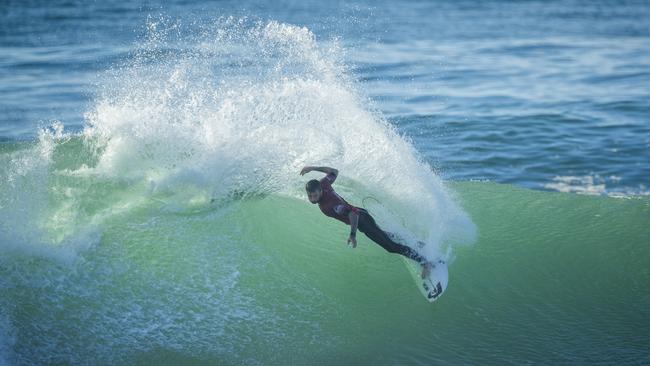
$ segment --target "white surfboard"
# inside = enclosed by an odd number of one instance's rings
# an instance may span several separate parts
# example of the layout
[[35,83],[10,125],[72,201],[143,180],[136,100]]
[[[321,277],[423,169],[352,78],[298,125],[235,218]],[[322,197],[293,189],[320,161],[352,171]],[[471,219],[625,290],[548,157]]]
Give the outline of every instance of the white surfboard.
[[420,291],[427,301],[433,302],[440,298],[446,289],[448,284],[448,268],[446,263],[443,259],[439,258],[433,261],[432,260],[433,266],[429,275],[423,279],[421,278],[422,266],[416,262],[407,258],[403,258],[407,267]]
[[[441,256],[432,261],[433,266],[428,276],[421,278],[422,267],[419,263],[405,257],[402,257],[419,290],[428,302],[432,302],[436,301],[446,289],[448,284],[448,269],[446,261]],[[415,246],[408,244],[409,240],[405,240],[402,236],[392,232],[386,232],[391,239],[402,244],[421,249],[427,244],[419,240]]]

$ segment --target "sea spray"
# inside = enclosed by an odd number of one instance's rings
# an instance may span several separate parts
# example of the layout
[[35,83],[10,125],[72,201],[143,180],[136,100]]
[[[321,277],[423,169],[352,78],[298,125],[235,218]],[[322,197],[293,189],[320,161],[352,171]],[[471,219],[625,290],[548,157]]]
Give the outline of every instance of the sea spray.
[[[300,169],[305,165],[331,165],[342,171],[335,188],[352,203],[359,205],[368,194],[379,198],[396,216],[376,214],[380,225],[391,229],[398,220],[412,237],[426,241],[425,255],[434,256],[450,243],[472,242],[474,225],[439,179],[406,139],[394,130],[355,88],[336,40],[321,42],[306,28],[274,22],[242,22],[226,19],[221,27],[211,25],[184,38],[182,29],[166,32],[157,25],[132,58],[107,71],[87,114],[83,132],[67,134],[59,124],[43,131],[38,141],[2,154],[4,182],[13,177],[22,181],[1,186],[2,215],[17,225],[3,224],[3,247],[20,248],[1,258],[0,286],[9,295],[0,299],[0,308],[9,316],[17,341],[13,347],[17,363],[81,363],[99,356],[108,363],[130,363],[157,357],[159,348],[235,364],[281,363],[290,355],[302,361],[312,357],[316,343],[324,353],[343,346],[340,332],[322,319],[339,319],[347,312],[340,299],[353,298],[360,288],[375,289],[365,297],[379,296],[384,281],[397,280],[387,263],[395,258],[374,245],[360,247],[351,255],[332,244],[345,241],[345,227],[325,217],[306,201]],[[328,274],[327,281],[314,281],[315,269]],[[415,291],[400,262],[405,275],[398,283]],[[286,343],[296,344],[304,352],[279,347]],[[46,255],[34,255],[27,247],[36,248]],[[316,251],[320,251],[319,266],[314,265]],[[356,274],[365,267],[367,276]],[[16,303],[29,304],[17,310]]]
[[[445,243],[472,242],[474,227],[439,179],[406,139],[398,134],[378,113],[368,108],[347,73],[341,49],[335,40],[320,44],[308,29],[270,21],[249,23],[229,18],[221,21],[229,27],[192,36],[192,43],[166,44],[160,34],[147,37],[156,40],[140,51],[133,61],[112,72],[112,78],[89,113],[84,137],[98,146],[101,154],[95,171],[108,176],[147,181],[152,191],[175,195],[185,190],[202,191],[200,201],[219,201],[264,193],[300,195],[301,180],[296,174],[304,164],[321,164],[336,166],[343,173],[338,185],[352,203],[358,204],[366,194],[376,195],[406,220],[407,229],[430,245],[427,254],[432,255]],[[155,52],[160,49],[173,50],[174,57]]]

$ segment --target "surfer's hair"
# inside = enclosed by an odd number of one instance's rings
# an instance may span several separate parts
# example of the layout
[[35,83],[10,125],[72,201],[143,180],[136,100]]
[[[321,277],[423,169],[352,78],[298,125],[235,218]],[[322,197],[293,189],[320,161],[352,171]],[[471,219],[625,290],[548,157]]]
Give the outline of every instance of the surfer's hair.
[[309,181],[306,184],[305,188],[308,193],[311,193],[322,189],[321,186],[320,182],[317,180],[313,179]]

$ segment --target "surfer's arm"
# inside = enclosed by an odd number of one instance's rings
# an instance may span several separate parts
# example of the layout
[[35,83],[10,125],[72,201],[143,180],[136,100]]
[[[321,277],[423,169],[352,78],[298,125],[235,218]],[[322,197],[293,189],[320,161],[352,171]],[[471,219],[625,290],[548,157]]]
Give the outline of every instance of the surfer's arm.
[[348,243],[352,243],[352,247],[356,247],[356,235],[358,223],[359,215],[357,211],[358,210],[351,210],[348,215],[349,220],[351,229],[350,230],[350,237],[349,235]]
[[355,236],[357,231],[359,215],[357,211],[355,210],[351,210],[348,215],[350,222],[350,228],[351,226],[350,234],[351,236]]
[[331,174],[335,177],[338,175],[338,170],[334,168],[328,167],[305,166],[301,171],[300,175],[303,175],[309,172],[313,171],[317,171],[322,172],[328,175]]

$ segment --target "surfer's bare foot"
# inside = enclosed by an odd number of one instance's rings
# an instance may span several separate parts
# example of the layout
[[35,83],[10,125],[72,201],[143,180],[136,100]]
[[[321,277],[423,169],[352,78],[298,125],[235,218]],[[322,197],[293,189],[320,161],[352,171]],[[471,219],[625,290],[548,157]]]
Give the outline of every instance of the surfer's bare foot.
[[429,276],[430,273],[433,266],[434,265],[430,262],[427,262],[422,265],[422,269],[421,278],[423,279]]

